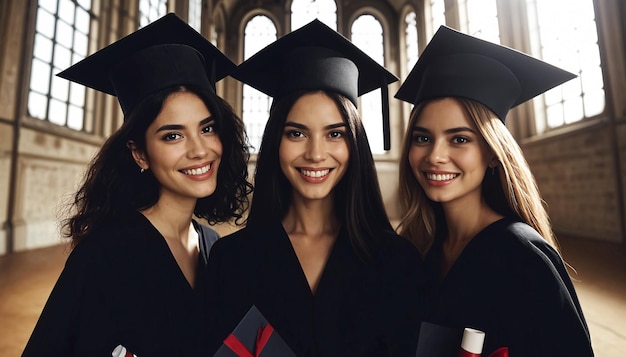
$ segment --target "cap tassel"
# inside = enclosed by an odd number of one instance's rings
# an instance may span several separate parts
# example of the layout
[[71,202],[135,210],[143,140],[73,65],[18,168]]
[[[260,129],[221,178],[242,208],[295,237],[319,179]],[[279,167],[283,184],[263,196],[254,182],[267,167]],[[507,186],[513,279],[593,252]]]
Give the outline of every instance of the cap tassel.
[[381,87],[381,97],[383,120],[383,138],[384,150],[386,151],[390,150],[390,131],[389,104],[388,87],[386,81],[383,80],[383,83]]

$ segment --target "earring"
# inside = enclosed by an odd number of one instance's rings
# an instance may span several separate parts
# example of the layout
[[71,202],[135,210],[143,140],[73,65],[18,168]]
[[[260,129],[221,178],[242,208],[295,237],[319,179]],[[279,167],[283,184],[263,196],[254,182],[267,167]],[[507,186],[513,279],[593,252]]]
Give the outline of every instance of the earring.
[[145,171],[144,167],[143,169],[142,167],[140,170],[140,173],[144,173]]
[[491,174],[492,176],[495,175],[495,167],[491,167]]

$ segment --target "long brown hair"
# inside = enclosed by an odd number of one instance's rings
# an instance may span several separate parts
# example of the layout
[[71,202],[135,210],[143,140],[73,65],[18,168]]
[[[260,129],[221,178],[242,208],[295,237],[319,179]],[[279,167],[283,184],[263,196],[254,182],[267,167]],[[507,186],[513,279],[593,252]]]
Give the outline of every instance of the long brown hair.
[[[542,237],[558,251],[558,246],[552,230],[548,215],[533,175],[521,149],[502,121],[487,107],[475,101],[462,98],[455,98],[463,106],[498,162],[493,175],[486,173],[481,186],[482,196],[490,207],[501,215],[518,218],[539,232]],[[412,128],[428,100],[414,107],[403,142],[399,172],[399,187],[401,200],[402,218],[398,228],[399,234],[413,242],[423,255],[429,250],[436,236],[445,224],[445,219],[440,205],[430,200],[414,176],[408,161],[408,157],[412,142]]]

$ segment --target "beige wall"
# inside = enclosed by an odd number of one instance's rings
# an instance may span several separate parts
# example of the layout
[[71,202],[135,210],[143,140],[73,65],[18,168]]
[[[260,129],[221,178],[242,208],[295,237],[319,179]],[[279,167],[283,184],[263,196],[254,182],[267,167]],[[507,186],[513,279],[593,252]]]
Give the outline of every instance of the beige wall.
[[620,211],[622,197],[619,193],[620,185],[623,185],[615,164],[615,154],[607,124],[585,128],[569,134],[523,145],[524,152],[538,183],[539,188],[546,203],[555,231],[560,233],[615,242],[621,242],[623,234],[621,224],[623,218]]

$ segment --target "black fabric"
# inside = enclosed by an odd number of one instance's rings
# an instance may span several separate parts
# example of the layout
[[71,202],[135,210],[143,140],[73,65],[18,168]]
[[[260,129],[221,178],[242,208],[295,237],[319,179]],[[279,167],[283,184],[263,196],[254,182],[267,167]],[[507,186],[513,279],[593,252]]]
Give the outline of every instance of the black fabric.
[[505,122],[506,115],[510,109],[556,86],[577,77],[575,75],[518,51],[507,47],[464,34],[445,26],[441,26],[428,44],[395,96],[401,100],[416,104],[426,100],[445,97],[459,97],[471,99],[479,102],[491,109],[501,120]]
[[211,350],[216,350],[252,305],[256,306],[298,357],[323,356],[409,356],[415,353],[419,323],[419,315],[418,275],[421,263],[416,249],[407,241],[397,236],[385,237],[385,243],[377,250],[369,263],[365,263],[357,257],[345,233],[341,232],[332,249],[315,294],[312,293],[289,238],[279,222],[257,230],[247,228],[219,240],[212,248],[209,267],[211,319]]
[[[203,333],[206,329],[207,306],[206,265],[204,258],[198,261],[195,290],[189,285],[163,237],[142,214],[136,213],[99,233],[86,238],[78,244],[68,257],[66,264],[48,300],[22,356],[71,356],[110,357],[115,346],[122,345],[139,357],[164,356],[196,356],[206,355]],[[217,234],[204,226],[199,256],[205,255],[205,249]]]
[[505,218],[488,226],[469,242],[444,279],[440,280],[441,252],[441,241],[437,241],[425,259],[429,279],[424,319],[428,322],[461,330],[466,327],[475,328],[486,332],[483,355],[487,356],[499,347],[509,347],[509,357],[576,356],[593,356],[588,329],[573,285],[559,255],[536,231],[526,224]]

